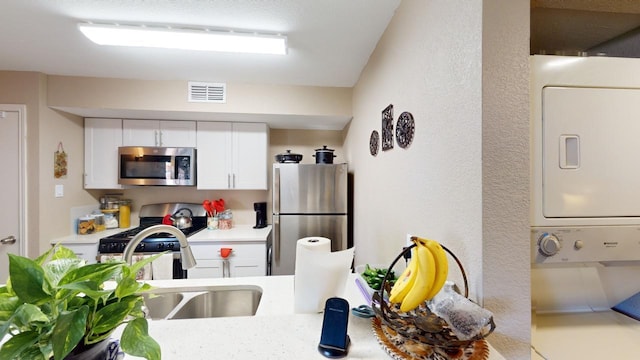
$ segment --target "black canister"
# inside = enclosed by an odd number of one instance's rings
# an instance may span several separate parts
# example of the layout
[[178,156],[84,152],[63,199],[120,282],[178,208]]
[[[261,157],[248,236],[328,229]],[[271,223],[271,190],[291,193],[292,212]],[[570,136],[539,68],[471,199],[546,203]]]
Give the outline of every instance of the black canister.
[[255,203],[254,204],[254,209],[256,213],[256,225],[253,227],[257,229],[262,228],[263,228],[267,226],[266,222],[267,218],[266,210],[267,204],[266,202],[257,202]]
[[334,155],[334,149],[329,149],[328,150],[327,145],[323,145],[323,149],[315,149],[315,154],[314,156],[316,160],[316,164],[333,164],[333,158],[337,156]]

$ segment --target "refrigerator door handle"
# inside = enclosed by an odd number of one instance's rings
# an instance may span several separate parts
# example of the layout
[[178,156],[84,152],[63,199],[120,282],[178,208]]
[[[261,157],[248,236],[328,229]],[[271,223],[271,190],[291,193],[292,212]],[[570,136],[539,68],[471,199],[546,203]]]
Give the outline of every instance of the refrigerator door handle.
[[273,241],[273,261],[277,263],[278,262],[280,261],[280,226],[279,215],[275,214],[273,216],[273,230],[274,234]]
[[280,168],[276,167],[274,167],[273,172],[273,210],[274,214],[279,214],[280,212]]

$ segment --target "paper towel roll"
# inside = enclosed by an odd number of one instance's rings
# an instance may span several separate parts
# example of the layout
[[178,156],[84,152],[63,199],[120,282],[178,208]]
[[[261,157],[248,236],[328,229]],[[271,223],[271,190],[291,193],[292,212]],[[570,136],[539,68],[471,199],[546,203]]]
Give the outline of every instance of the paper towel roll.
[[306,237],[297,241],[294,280],[294,307],[296,313],[317,313],[323,310],[326,300],[331,297],[343,295],[354,254],[354,248],[336,252],[331,252],[331,240],[323,237]]

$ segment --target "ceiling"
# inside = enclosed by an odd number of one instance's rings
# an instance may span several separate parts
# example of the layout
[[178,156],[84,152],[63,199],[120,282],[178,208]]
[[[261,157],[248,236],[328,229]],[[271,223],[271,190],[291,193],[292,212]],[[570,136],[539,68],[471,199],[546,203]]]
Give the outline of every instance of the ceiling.
[[[0,70],[33,71],[54,75],[65,75],[164,80],[180,80],[347,87],[354,86],[401,0],[113,0],[1,0],[0,7],[2,18],[0,25]],[[76,23],[88,21],[133,24],[209,27],[216,29],[281,33],[288,36],[288,55],[256,55],[142,48],[103,47],[93,44],[78,31]]]
[[[0,45],[3,49],[0,64],[2,70],[35,71],[47,74],[165,80],[180,80],[349,87],[354,85],[401,0],[87,0],[1,0]],[[640,56],[640,49],[630,40],[640,26],[640,0],[531,0],[531,54],[567,54],[606,52],[613,56]],[[288,36],[289,52],[286,56],[237,54],[140,48],[101,47],[85,39],[76,28],[77,23],[87,21],[158,25],[191,26],[281,33]],[[617,49],[607,42],[616,38]]]
[[640,23],[640,0],[531,0],[531,54],[555,54],[576,55],[582,53],[624,57],[640,57],[640,42],[638,38]]

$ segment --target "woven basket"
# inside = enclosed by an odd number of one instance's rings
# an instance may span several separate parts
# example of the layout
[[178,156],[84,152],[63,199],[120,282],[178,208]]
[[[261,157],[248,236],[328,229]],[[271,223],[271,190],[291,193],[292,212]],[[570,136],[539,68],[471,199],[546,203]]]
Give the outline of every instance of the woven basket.
[[[395,264],[415,247],[415,243],[402,251],[391,264],[383,280],[381,288],[374,293],[372,306],[377,318],[383,323],[388,326],[407,339],[437,347],[446,348],[458,348],[467,346],[475,341],[484,339],[495,330],[495,324],[493,318],[489,319],[489,324],[476,336],[467,340],[460,340],[452,331],[444,320],[430,311],[425,302],[415,309],[408,312],[401,312],[398,304],[391,304],[387,302],[385,294],[390,292],[391,287],[387,280],[388,275]],[[464,296],[468,299],[468,283],[466,274],[460,261],[447,247],[441,246],[455,260],[462,274],[464,285]]]

